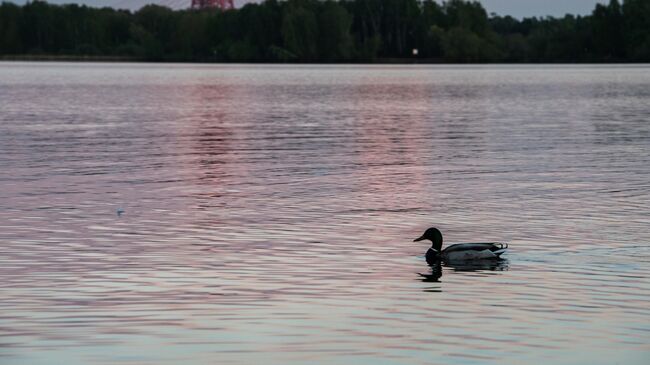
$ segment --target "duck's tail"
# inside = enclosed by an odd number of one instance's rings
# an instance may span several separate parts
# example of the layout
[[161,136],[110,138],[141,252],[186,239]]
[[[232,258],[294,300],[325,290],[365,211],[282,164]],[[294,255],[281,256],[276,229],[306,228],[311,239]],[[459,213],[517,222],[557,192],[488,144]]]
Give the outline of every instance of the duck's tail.
[[496,243],[494,244],[497,249],[494,251],[492,251],[493,254],[498,257],[502,254],[506,252],[508,248],[508,244],[506,243]]

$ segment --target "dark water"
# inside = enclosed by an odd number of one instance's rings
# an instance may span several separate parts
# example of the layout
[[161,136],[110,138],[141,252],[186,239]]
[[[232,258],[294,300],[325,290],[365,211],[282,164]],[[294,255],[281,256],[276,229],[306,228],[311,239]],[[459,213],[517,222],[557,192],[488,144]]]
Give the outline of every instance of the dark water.
[[[0,364],[489,364],[647,364],[650,354],[650,66],[343,67],[0,63]],[[427,245],[410,242],[431,224],[440,227],[447,242],[504,240],[512,245],[506,261],[495,266],[429,268],[422,259]]]

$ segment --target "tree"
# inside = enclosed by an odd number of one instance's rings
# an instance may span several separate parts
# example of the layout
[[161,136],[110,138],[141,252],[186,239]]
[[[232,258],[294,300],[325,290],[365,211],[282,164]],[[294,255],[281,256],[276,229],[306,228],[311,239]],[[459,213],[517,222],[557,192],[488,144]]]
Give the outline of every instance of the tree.
[[300,60],[307,61],[311,61],[316,60],[318,53],[317,43],[318,39],[318,23],[315,15],[311,10],[307,9],[299,4],[290,7],[286,10],[282,26],[282,30],[285,46],[289,51],[297,56]]
[[352,18],[345,8],[333,1],[329,0],[323,4],[318,17],[319,31],[319,48],[321,59],[328,61],[341,61],[350,59],[352,51],[352,39],[350,35],[350,29],[352,22]]
[[625,0],[623,4],[624,26],[624,40],[628,60],[642,62],[650,61],[650,1],[644,0]]
[[146,51],[147,58],[152,59],[161,59],[164,54],[169,50],[166,46],[170,45],[173,37],[174,31],[178,26],[177,22],[179,17],[169,8],[156,5],[146,5],[134,14],[136,22],[135,28],[139,28],[143,31],[138,31],[134,33],[141,42]]
[[20,36],[21,27],[19,22],[22,16],[22,8],[14,4],[3,2],[0,6],[0,54],[16,54],[22,52],[22,42]]
[[418,49],[419,53],[422,57],[433,58],[441,58],[443,53],[442,46],[442,41],[446,24],[446,16],[441,6],[433,0],[424,0],[421,6],[421,15],[419,19],[419,23],[415,34],[416,42],[414,48]]
[[445,3],[444,8],[447,17],[448,27],[451,28],[456,27],[468,30],[480,36],[485,35],[489,30],[489,26],[487,13],[480,3],[476,1],[451,0]]
[[625,49],[623,35],[623,15],[621,6],[617,0],[611,0],[608,6],[597,4],[592,14],[591,23],[594,46],[594,51],[599,58],[605,60],[617,60],[623,58]]
[[219,9],[181,10],[176,11],[157,5],[146,6],[136,12],[76,5],[51,5],[44,1],[34,0],[20,6],[4,2],[0,3],[0,55],[25,54],[103,56],[117,55],[157,61],[163,60],[265,62],[289,61],[328,62],[352,61],[361,62],[392,58],[411,59],[414,47],[419,50],[419,57],[457,62],[611,62],[623,61],[650,62],[650,0],[610,0],[608,5],[597,4],[591,15],[516,19],[509,16],[489,15],[478,1],[452,0],[266,0],[260,3],[249,3],[241,8],[223,11]]
[[171,48],[174,57],[185,60],[200,59],[206,58],[211,56],[209,50],[208,24],[210,17],[208,12],[196,12],[188,11],[180,14],[176,28],[172,37],[172,44]]
[[484,60],[484,59],[481,49],[481,39],[474,33],[465,28],[455,27],[446,32],[442,42],[445,58],[446,60],[454,62],[476,62]]

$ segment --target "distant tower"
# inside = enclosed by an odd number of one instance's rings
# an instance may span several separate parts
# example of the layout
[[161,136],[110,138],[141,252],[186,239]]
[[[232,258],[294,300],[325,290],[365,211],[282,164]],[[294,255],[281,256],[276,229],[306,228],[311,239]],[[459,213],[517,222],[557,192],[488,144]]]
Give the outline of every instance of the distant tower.
[[233,0],[192,0],[191,5],[191,9],[196,9],[219,8],[223,10],[234,9],[234,4]]

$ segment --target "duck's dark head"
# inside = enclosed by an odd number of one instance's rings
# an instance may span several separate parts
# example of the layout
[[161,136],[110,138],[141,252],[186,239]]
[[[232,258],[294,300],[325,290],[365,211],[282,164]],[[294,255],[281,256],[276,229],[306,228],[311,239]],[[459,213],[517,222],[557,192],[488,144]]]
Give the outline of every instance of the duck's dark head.
[[433,227],[426,230],[423,235],[413,241],[416,242],[421,241],[426,239],[432,241],[432,248],[437,251],[440,252],[442,248],[443,238],[441,232],[437,228]]

